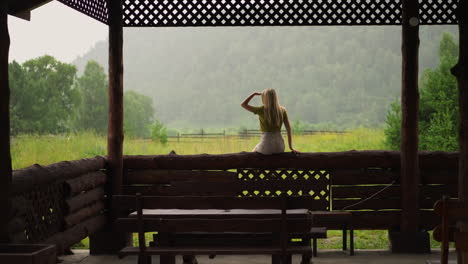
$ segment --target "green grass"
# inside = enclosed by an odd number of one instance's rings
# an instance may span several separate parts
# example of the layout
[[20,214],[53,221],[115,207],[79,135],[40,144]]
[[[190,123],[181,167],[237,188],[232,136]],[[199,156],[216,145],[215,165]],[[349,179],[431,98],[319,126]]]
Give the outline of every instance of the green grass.
[[[24,168],[36,163],[45,165],[65,160],[71,160],[100,155],[106,155],[107,149],[107,141],[105,136],[100,136],[89,132],[76,134],[43,136],[31,135],[23,135],[12,138],[12,161],[14,169]],[[252,150],[258,142],[259,138],[241,139],[230,137],[222,138],[198,139],[182,138],[179,143],[173,139],[166,144],[143,139],[125,139],[124,144],[124,155],[144,155],[167,154],[172,150],[179,154],[193,154],[206,153],[213,154],[232,153]],[[293,136],[293,146],[303,152],[321,152],[354,150],[372,150],[384,148],[383,141],[384,135],[382,130],[359,129],[345,134],[322,134]]]
[[[12,160],[14,169],[24,168],[36,163],[45,165],[65,160],[71,160],[100,155],[106,155],[106,137],[87,132],[83,133],[57,136],[47,136],[25,135],[17,136],[12,139]],[[258,142],[258,138],[242,139],[229,137],[225,138],[205,139],[192,139],[182,138],[179,143],[173,139],[166,144],[142,139],[126,139],[124,143],[124,155],[145,155],[166,154],[173,150],[180,154],[192,154],[207,153],[212,154],[231,153],[243,151],[251,151]],[[293,146],[303,152],[328,152],[352,150],[376,150],[385,148],[383,144],[384,135],[382,130],[360,129],[343,134],[322,134],[293,136]],[[365,230],[355,231],[355,249],[383,249],[388,247],[387,231]],[[340,231],[329,231],[329,238],[319,240],[319,248],[340,249],[342,244]],[[74,246],[77,248],[88,248],[90,242],[86,239]],[[432,247],[439,247],[437,242],[431,241]],[[149,233],[147,237],[149,242],[151,237]]]

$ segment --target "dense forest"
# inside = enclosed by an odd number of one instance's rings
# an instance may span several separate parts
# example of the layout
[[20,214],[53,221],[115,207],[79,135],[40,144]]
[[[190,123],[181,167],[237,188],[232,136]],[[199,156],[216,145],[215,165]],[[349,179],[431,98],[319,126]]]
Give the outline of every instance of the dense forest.
[[[401,81],[401,27],[283,27],[279,28],[233,28],[143,29],[131,28],[124,31],[125,88],[152,97],[156,111],[156,117],[168,126],[174,128],[225,127],[256,127],[257,120],[239,107],[240,102],[251,92],[271,87],[277,90],[282,104],[287,108],[291,119],[316,124],[332,124],[336,127],[346,128],[359,126],[376,127],[384,123],[388,107],[400,93]],[[448,26],[421,27],[420,73],[426,68],[438,65],[438,45],[444,31],[456,33],[456,28]],[[92,59],[107,68],[107,43],[99,42],[86,54],[73,62],[81,73],[87,62]]]

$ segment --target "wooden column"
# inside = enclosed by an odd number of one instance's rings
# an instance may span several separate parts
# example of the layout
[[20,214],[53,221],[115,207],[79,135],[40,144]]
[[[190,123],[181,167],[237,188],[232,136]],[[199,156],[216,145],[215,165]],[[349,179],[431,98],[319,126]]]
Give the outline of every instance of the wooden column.
[[[122,0],[109,0],[109,87],[108,100],[109,104],[108,119],[108,171],[110,178],[110,183],[109,190],[111,194],[119,194],[122,192],[123,172],[123,140],[124,138],[123,129],[123,45]],[[127,245],[131,244],[131,234],[120,233],[112,231],[112,222],[115,216],[111,211],[109,217],[109,222],[105,230],[94,234],[90,236],[90,253],[94,255],[101,254],[114,254]]]
[[123,173],[123,85],[123,38],[122,15],[122,0],[111,0],[109,8],[109,89],[108,136],[108,165],[111,178],[113,194],[120,194],[122,189]]
[[459,135],[460,149],[458,183],[459,191],[459,199],[466,201],[468,201],[468,69],[467,65],[468,55],[468,20],[467,16],[468,10],[468,4],[466,0],[461,0],[459,3],[459,7],[457,12],[457,16],[459,23],[459,60],[456,66],[452,70],[452,74],[455,75],[458,81],[459,95],[460,126]]
[[401,176],[400,180],[402,195],[401,210],[400,230],[396,231],[390,233],[392,252],[403,253],[417,253],[430,252],[429,236],[427,232],[420,232],[419,227],[420,220],[419,209],[419,186],[420,180],[418,150],[418,131],[419,109],[418,75],[419,51],[419,4],[418,0],[402,0],[402,81],[401,100],[402,114],[401,137]]
[[[460,150],[458,180],[458,198],[463,201],[468,201],[468,64],[468,12],[468,4],[467,0],[460,0],[457,12],[457,17],[459,25],[459,59],[457,65],[452,68],[452,74],[456,77],[458,82],[459,98],[460,123],[459,138]],[[468,253],[461,251],[463,252],[458,252],[458,263],[468,263]],[[456,225],[464,232],[468,232],[468,222],[460,222]]]
[[401,139],[401,172],[402,204],[401,227],[402,232],[409,231],[417,231],[419,223],[419,190],[418,186],[420,181],[419,176],[418,143],[419,96],[418,88],[419,34],[419,25],[418,21],[419,15],[419,5],[417,0],[403,0],[402,23],[402,89],[401,98],[402,116]]
[[9,219],[10,199],[9,195],[12,176],[12,172],[10,148],[10,130],[9,107],[10,90],[9,87],[8,64],[10,41],[7,22],[8,18],[6,1],[1,1],[0,4],[0,213],[0,243],[8,242],[7,225]]

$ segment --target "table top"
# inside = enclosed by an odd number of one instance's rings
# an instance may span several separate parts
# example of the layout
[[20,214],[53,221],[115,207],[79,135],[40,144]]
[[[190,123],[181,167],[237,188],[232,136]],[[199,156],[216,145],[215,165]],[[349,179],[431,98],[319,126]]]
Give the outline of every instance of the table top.
[[[257,209],[253,210],[247,209],[233,209],[229,210],[217,209],[190,209],[192,210],[184,209],[144,209],[143,212],[144,215],[150,217],[157,217],[180,218],[194,218],[198,217],[219,218],[239,218],[252,216],[261,217],[276,217],[281,214],[281,210],[269,209]],[[292,209],[286,211],[287,215],[291,217],[310,217],[310,211],[306,209]],[[135,217],[136,217],[136,212],[134,212],[129,215]]]

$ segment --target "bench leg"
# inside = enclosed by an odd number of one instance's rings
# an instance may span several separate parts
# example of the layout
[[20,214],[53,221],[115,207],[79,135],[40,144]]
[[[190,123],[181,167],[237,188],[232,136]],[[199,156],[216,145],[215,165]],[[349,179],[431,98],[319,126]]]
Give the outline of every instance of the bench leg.
[[350,232],[350,255],[353,256],[354,256],[354,231],[351,227]]
[[191,255],[184,255],[183,258],[183,264],[198,264],[196,257],[197,256]]
[[282,256],[282,262],[280,263],[285,264],[292,264],[292,255],[290,254],[286,254],[288,255]]
[[347,250],[347,227],[345,226],[343,226],[342,237],[342,244],[343,242],[342,249],[343,251]]
[[281,257],[278,255],[272,255],[272,264],[281,264]]
[[311,262],[312,256],[309,254],[304,254],[302,255],[301,264],[310,264]]
[[316,257],[317,257],[317,238],[313,238],[313,256]]
[[175,256],[167,255],[161,255],[160,258],[160,264],[175,264]]
[[140,255],[139,254],[137,263],[140,264],[151,264],[152,259],[150,254],[148,257],[148,255],[144,256],[146,255]]

